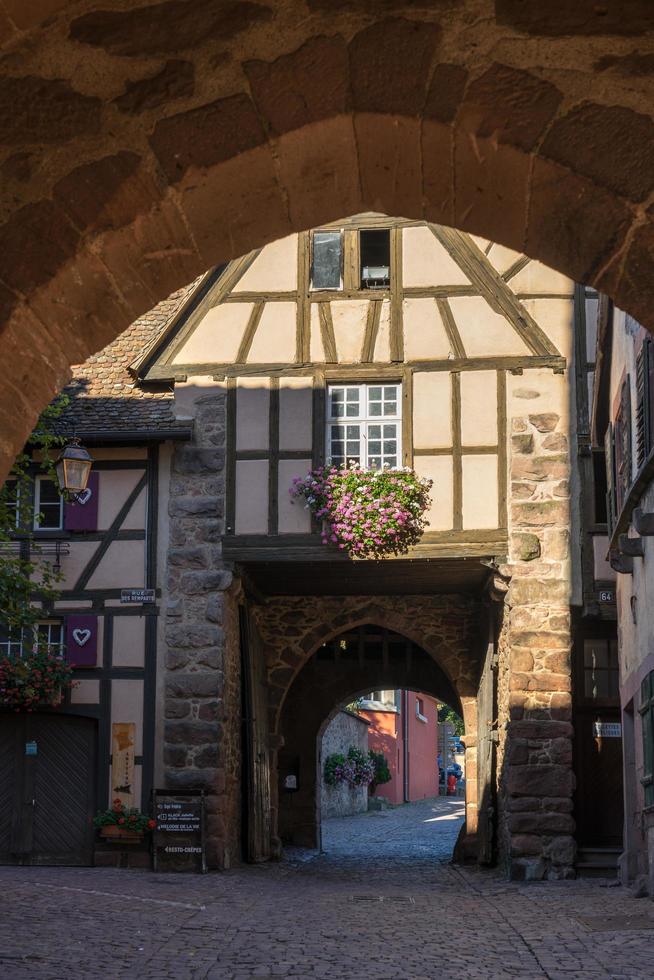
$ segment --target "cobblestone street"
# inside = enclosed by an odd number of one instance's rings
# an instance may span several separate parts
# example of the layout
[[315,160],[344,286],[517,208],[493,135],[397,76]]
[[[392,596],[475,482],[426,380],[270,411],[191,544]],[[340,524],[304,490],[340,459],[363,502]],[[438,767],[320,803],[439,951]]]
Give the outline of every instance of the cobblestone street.
[[237,980],[254,977],[274,977],[397,980],[404,978],[511,978],[563,980],[650,980],[654,913],[651,904],[601,880],[527,884],[507,883],[495,872],[456,868],[446,863],[459,827],[460,800],[439,800],[325,823],[323,856],[296,855],[291,860],[201,877],[114,870],[43,868],[2,868],[0,880],[4,896],[0,932],[0,977],[10,980],[104,979]]

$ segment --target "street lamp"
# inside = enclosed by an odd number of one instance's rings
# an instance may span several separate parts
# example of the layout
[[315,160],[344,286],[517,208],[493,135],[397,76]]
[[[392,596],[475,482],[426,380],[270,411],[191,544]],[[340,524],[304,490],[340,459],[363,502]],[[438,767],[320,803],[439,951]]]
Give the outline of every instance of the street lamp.
[[65,448],[55,464],[55,469],[61,492],[67,492],[75,496],[86,489],[93,461],[91,456],[81,444],[79,438],[74,438]]

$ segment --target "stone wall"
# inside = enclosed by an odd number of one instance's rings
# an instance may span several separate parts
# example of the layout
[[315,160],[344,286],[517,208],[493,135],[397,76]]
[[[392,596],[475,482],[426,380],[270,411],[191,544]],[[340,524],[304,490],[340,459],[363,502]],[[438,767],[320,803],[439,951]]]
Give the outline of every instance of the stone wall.
[[219,386],[197,391],[194,401],[196,424],[194,442],[178,446],[173,454],[169,502],[170,534],[167,575],[165,584],[166,638],[164,701],[164,776],[167,787],[183,789],[201,787],[208,791],[209,865],[224,868],[239,859],[240,739],[240,666],[237,609],[237,588],[222,563],[220,537],[223,532],[224,484],[225,393]]
[[[506,570],[512,579],[507,598],[508,620],[500,647],[499,691],[500,705],[500,732],[506,724],[506,734],[500,744],[500,856],[514,878],[565,878],[574,875],[575,848],[574,844],[571,698],[569,442],[565,407],[558,411],[526,412],[512,417],[511,504],[510,564]],[[566,389],[563,380],[550,377],[540,390],[537,381],[532,390],[530,386],[516,389],[534,400],[559,386],[559,401],[564,401]],[[558,403],[550,397],[547,404]]]
[[[319,755],[321,770],[324,774],[324,765],[329,755],[338,753],[346,755],[352,745],[364,753],[368,751],[368,721],[346,710],[339,710],[327,725],[322,737]],[[366,811],[368,800],[368,786],[351,786],[345,783],[340,783],[335,786],[327,785],[323,774],[320,784],[320,811],[321,819],[351,815]]]

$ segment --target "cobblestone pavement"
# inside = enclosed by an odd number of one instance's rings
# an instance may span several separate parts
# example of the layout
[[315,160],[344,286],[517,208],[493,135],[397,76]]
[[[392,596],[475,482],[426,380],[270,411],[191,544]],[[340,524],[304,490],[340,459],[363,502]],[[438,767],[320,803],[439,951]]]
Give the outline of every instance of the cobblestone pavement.
[[[383,815],[331,821],[325,829],[326,853],[311,860],[294,860],[202,876],[180,876],[108,869],[1,868],[0,877],[3,898],[0,919],[0,979],[7,980],[235,980],[257,977],[322,978],[368,980],[449,980],[503,978],[566,980],[652,980],[654,972],[651,950],[654,933],[654,910],[648,899],[636,900],[625,890],[598,880],[524,884],[505,882],[497,872],[453,867],[439,857],[450,849],[457,819],[432,819],[457,812],[458,800],[414,804]],[[442,830],[448,845],[435,840]],[[414,837],[406,830],[413,823]]]

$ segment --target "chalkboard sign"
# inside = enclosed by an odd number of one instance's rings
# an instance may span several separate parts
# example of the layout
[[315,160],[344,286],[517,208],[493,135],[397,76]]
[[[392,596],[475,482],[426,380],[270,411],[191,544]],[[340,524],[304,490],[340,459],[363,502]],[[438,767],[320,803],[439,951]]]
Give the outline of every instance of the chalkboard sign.
[[153,834],[153,870],[180,871],[198,870],[203,873],[207,871],[205,839],[205,790],[174,791],[168,790],[154,790],[152,807],[156,825]]

